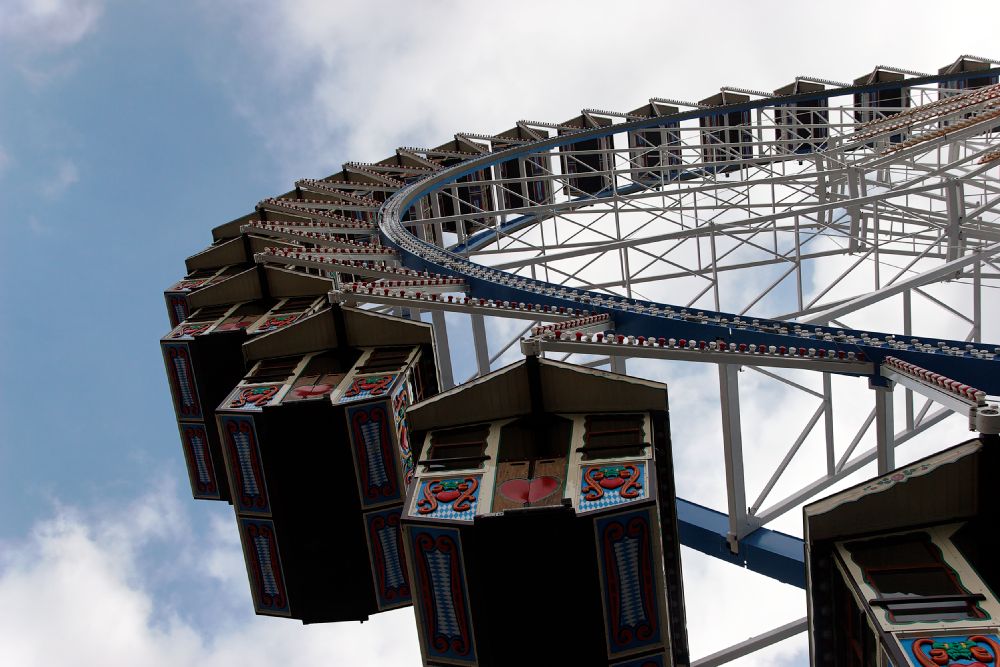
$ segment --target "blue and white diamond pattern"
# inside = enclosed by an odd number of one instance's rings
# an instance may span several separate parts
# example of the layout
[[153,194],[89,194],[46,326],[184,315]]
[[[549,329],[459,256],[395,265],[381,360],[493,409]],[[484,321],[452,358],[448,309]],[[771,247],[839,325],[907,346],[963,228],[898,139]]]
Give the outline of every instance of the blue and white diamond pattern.
[[430,551],[425,554],[431,580],[431,590],[435,613],[436,628],[438,633],[448,638],[461,637],[460,631],[454,605],[451,586],[451,555],[440,551]]
[[379,542],[384,555],[386,582],[386,588],[390,590],[397,589],[406,583],[397,546],[397,527],[388,525],[377,531]]
[[[468,500],[470,507],[467,511],[457,512],[453,509],[454,503],[447,503],[439,502],[434,512],[423,514],[418,511],[417,502],[424,497],[424,490],[426,486],[445,480],[441,479],[427,479],[421,480],[414,498],[414,505],[409,515],[415,518],[472,522],[476,517],[479,495],[478,487],[472,499]],[[481,476],[475,477],[481,488]],[[464,476],[460,480],[464,481]]]
[[253,538],[254,546],[262,576],[264,590],[267,595],[274,596],[278,594],[278,588],[272,564],[270,552],[270,542],[266,537],[258,535]]
[[621,601],[619,623],[624,627],[634,627],[646,621],[639,575],[638,557],[640,544],[636,538],[626,537],[613,545],[617,569],[619,573]]
[[[581,467],[580,480],[579,513],[587,512],[609,508],[645,500],[648,496],[646,480],[646,462],[629,461],[628,464],[637,466],[639,473],[638,482],[641,486],[638,490],[638,495],[633,498],[622,498],[618,489],[605,489],[602,497],[593,501],[585,500],[586,494],[583,490],[589,484],[584,476],[587,469],[596,464],[592,463]],[[610,467],[619,463],[608,463]]]
[[205,457],[205,439],[200,435],[190,435],[190,442],[198,477],[200,483],[208,485],[211,481]]
[[379,421],[370,421],[360,426],[364,443],[365,455],[367,460],[368,482],[369,487],[380,488],[389,483],[382,457],[381,431],[383,424]]

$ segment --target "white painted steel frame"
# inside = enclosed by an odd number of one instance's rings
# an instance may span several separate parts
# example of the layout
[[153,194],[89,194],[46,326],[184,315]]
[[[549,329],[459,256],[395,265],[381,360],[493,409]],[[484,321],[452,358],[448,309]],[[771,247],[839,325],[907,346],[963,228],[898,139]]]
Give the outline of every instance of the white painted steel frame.
[[[984,291],[1000,288],[1000,162],[978,163],[995,148],[999,121],[989,115],[994,100],[935,114],[907,129],[876,122],[859,141],[857,115],[916,117],[912,107],[947,99],[960,91],[928,85],[907,85],[909,108],[855,107],[852,92],[827,91],[824,106],[807,108],[811,119],[826,117],[826,122],[794,125],[795,130],[822,134],[810,137],[780,138],[799,117],[780,106],[759,106],[739,128],[702,128],[694,119],[682,119],[661,135],[671,143],[639,147],[626,145],[624,133],[612,134],[601,148],[576,149],[572,134],[558,147],[518,157],[521,175],[527,158],[541,164],[541,174],[503,178],[498,167],[484,169],[494,208],[485,211],[462,194],[472,192],[467,183],[446,183],[423,195],[415,220],[396,220],[422,238],[516,277],[539,278],[568,287],[731,312],[837,327],[874,304],[901,309],[902,335],[911,336],[913,298],[968,326],[967,342],[981,344],[984,334]],[[846,445],[836,442],[835,402],[831,374],[850,370],[805,357],[740,357],[722,349],[703,353],[558,340],[547,334],[526,345],[526,350],[623,372],[628,356],[717,363],[731,548],[736,551],[739,540],[875,461],[880,474],[894,467],[895,448],[961,410],[963,403],[918,382],[904,382],[904,426],[897,432],[892,386],[901,379],[890,370],[872,388],[873,409]],[[748,505],[740,406],[754,397],[740,394],[738,370],[745,367],[818,402],[784,452],[777,450],[772,473]],[[538,322],[558,317],[491,306],[461,306],[423,297],[418,308],[430,311],[436,333],[444,386],[454,384],[445,311],[464,312],[470,320],[476,375],[485,374]],[[824,473],[776,502],[768,498],[814,431],[823,443]],[[806,629],[802,619],[693,663],[705,667],[724,663]],[[512,338],[491,339],[484,315],[528,319],[533,323]],[[398,307],[417,307],[411,289],[401,295],[343,294],[350,301]],[[967,289],[973,305],[969,314],[929,290],[946,283]],[[851,257],[851,263],[837,275],[810,289],[806,282],[816,282],[816,264]],[[765,277],[759,291],[741,296],[727,281],[728,274]],[[871,286],[861,293],[832,296],[861,273]],[[424,149],[406,149],[405,155],[436,169]],[[543,182],[546,201],[531,202],[528,185]],[[613,122],[635,118],[619,112],[589,111]],[[605,185],[596,194],[580,188],[588,175]],[[517,197],[532,205],[499,209],[507,196]],[[817,371],[818,387],[808,386],[797,371]],[[524,128],[559,129],[560,124],[520,121]],[[455,215],[442,215],[441,201],[451,201]],[[970,112],[985,118],[958,128]],[[985,300],[988,314],[996,315],[997,298]],[[488,241],[471,248],[469,240],[485,233]],[[480,142],[500,141],[487,135],[466,135]],[[808,146],[808,153],[789,152],[791,146]],[[787,302],[795,307],[778,315]],[[524,216],[524,225],[508,225]],[[720,154],[724,161],[705,161]]]

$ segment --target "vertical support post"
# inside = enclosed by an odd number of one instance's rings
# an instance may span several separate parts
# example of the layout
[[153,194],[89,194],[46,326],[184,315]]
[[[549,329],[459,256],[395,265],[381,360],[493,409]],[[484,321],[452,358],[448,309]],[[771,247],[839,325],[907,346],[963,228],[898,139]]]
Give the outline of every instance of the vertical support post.
[[[850,223],[848,245],[850,254],[858,251],[861,247],[860,240],[861,223],[860,212],[860,206],[852,203],[847,207]],[[860,170],[855,167],[847,167],[846,174],[849,196],[852,200],[860,197],[860,181],[862,177]]]
[[[451,195],[453,198],[455,215],[459,217],[462,213],[461,206],[462,200],[459,196],[459,190],[457,186],[455,186],[450,189]],[[464,219],[456,219],[455,222],[457,235],[459,243],[464,244],[467,239]]]
[[803,282],[801,253],[799,215],[794,215],[794,236],[795,256],[796,276],[797,306],[799,311],[804,310]]
[[[824,206],[827,202],[827,179],[823,169],[825,169],[823,156],[819,151],[814,148],[813,156],[815,163],[815,169],[817,176],[816,188],[815,193],[817,204]],[[821,209],[817,214],[817,221],[821,226],[827,220],[828,209]]]
[[[527,164],[523,157],[519,157],[518,160],[518,174],[525,180],[521,180],[518,186],[520,190],[522,199],[522,205],[527,206],[543,204],[545,202],[534,202],[529,198],[527,180]],[[509,185],[507,189],[511,189]]]
[[[412,208],[415,220],[420,220],[424,219],[424,212],[423,199],[418,199],[414,204]],[[425,241],[430,241],[429,236],[431,232],[427,225],[423,225],[421,224],[414,230],[418,237]]]
[[[868,230],[867,223],[867,216],[861,212],[861,208],[859,205],[858,210],[858,218],[860,229],[859,243],[861,248],[865,248],[867,245]],[[854,168],[857,181],[859,196],[864,197],[868,196],[867,187],[867,182],[866,175],[863,168]]]
[[733,553],[738,553],[738,540],[749,532],[742,447],[738,381],[739,365],[727,364],[718,364],[723,437],[729,521],[729,546]]
[[876,440],[878,474],[885,474],[895,468],[894,451],[895,444],[894,435],[893,391],[891,385],[887,387],[873,387],[875,395]]
[[455,385],[453,372],[444,311],[436,309],[431,311],[432,315],[432,323],[438,355],[438,360],[441,384],[443,390],[449,389]]
[[975,342],[982,342],[982,259],[980,254],[973,266],[973,327],[971,340]]
[[444,247],[445,243],[443,233],[443,225],[440,220],[441,214],[439,196],[437,193],[432,193],[428,196],[430,200],[432,216],[436,219],[433,226],[435,239],[435,243],[440,247]]
[[[628,255],[628,249],[624,247],[619,249],[619,257],[622,279],[626,289],[626,294],[627,298],[632,298],[631,279],[630,269]],[[620,216],[619,195],[617,185],[617,178],[614,174],[614,169],[612,169],[611,182],[613,197],[613,206],[616,234],[616,240],[622,241],[620,221]]]
[[947,245],[947,261],[953,261],[962,256],[964,250],[961,232],[961,226],[965,218],[964,189],[962,182],[958,180],[951,180],[946,183],[947,223],[946,231]]
[[[903,333],[908,338],[912,333],[912,291],[908,289],[903,292]],[[905,419],[906,429],[911,432],[914,428],[914,393],[912,389],[906,388],[904,397]]]
[[625,374],[627,373],[626,366],[626,358],[621,356],[614,356],[614,355],[610,357],[610,363],[611,371],[616,373]]
[[471,321],[473,336],[473,341],[479,377],[490,373],[490,362],[484,316],[474,313],[471,317]]
[[824,417],[826,452],[827,474],[831,476],[835,475],[834,426],[833,414],[832,383],[830,373],[823,373],[823,387]]
[[[708,222],[710,233],[709,239],[710,245],[712,268],[712,282],[714,301],[714,306],[717,311],[721,310],[718,274],[717,256],[716,239],[715,222],[711,220]],[[795,247],[798,251],[798,246]]]

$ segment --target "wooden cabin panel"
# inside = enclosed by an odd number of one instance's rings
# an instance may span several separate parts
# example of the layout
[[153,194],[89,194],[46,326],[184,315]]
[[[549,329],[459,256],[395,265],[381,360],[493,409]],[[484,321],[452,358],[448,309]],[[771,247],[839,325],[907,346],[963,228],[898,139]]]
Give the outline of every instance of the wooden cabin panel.
[[186,267],[189,272],[199,269],[218,268],[229,265],[243,264],[253,260],[248,256],[242,238],[237,237],[211,246],[196,254],[186,259]]
[[256,612],[263,615],[290,616],[291,611],[274,522],[268,519],[239,517],[238,523]]
[[167,307],[169,321],[172,329],[177,326],[186,319],[190,311],[190,307],[187,301],[187,292],[174,292],[168,291],[164,293],[165,302]]
[[253,417],[248,415],[220,414],[217,419],[229,478],[230,489],[234,506],[239,514],[270,514],[271,509],[260,449],[260,445]]
[[263,300],[258,300],[241,304],[231,311],[213,330],[213,332],[224,332],[239,331],[247,329],[263,315],[270,308],[270,302]]
[[345,411],[352,452],[355,458],[356,474],[362,505],[367,508],[390,503],[400,503],[403,498],[392,432],[393,426],[389,401],[366,401],[349,404]]
[[188,295],[188,303],[192,309],[213,305],[224,304],[232,304],[259,299],[264,296],[262,291],[258,274],[256,268],[249,268],[243,272],[233,275],[213,284],[208,285]]
[[[978,489],[974,482],[977,473],[974,457],[968,455],[977,446],[967,445],[930,457],[838,494],[838,502],[821,500],[807,508],[811,539],[819,540],[840,534],[848,534],[855,525],[867,525],[870,531],[886,530],[971,516],[976,513]],[[837,511],[831,511],[833,504]]]
[[290,403],[298,401],[326,399],[345,377],[345,373],[305,374],[296,379],[290,390],[281,401],[284,403]]
[[555,506],[561,504],[566,483],[567,461],[566,457],[539,459],[534,461],[532,475],[531,485],[528,496],[529,507]]
[[500,462],[497,465],[492,511],[496,512],[507,510],[560,505],[562,501],[566,470],[566,458]]
[[421,322],[416,322],[353,308],[343,308],[346,332],[351,345],[376,347],[402,345],[431,345],[433,341],[432,326]]
[[305,362],[301,370],[295,377],[289,390],[282,398],[282,404],[289,404],[302,401],[314,401],[321,400],[329,405],[330,401],[329,396],[342,382],[350,368],[343,355],[337,350],[333,350],[311,355]]
[[316,351],[337,349],[341,343],[337,339],[334,315],[331,309],[323,309],[316,313],[296,319],[294,326],[274,330],[255,338],[244,345],[243,350],[247,361],[251,363],[269,357],[303,354]]
[[187,300],[188,294],[205,286],[219,273],[216,269],[197,269],[189,272],[187,276],[174,284],[165,291],[164,295],[168,311],[169,320],[172,328],[177,326],[186,319],[193,308]]
[[275,298],[307,296],[323,296],[334,287],[331,279],[310,274],[274,267],[267,267],[265,270],[270,293]]
[[221,500],[223,495],[219,482],[220,478],[217,473],[217,465],[212,454],[208,432],[204,423],[179,423],[182,443],[186,466],[193,497],[198,499]]
[[302,248],[296,244],[288,242],[284,240],[275,238],[268,238],[254,234],[247,234],[243,237],[249,241],[250,251],[255,254],[263,251],[267,248]]
[[525,389],[527,381],[523,361],[491,374],[486,378],[473,381],[424,401],[409,412],[412,427],[416,430],[438,429],[526,414],[530,409],[530,397]]
[[[664,410],[667,405],[667,393],[663,384],[599,370],[580,367],[546,360],[541,366],[542,391],[545,398],[545,410],[552,412],[564,413],[585,412],[644,412],[652,410]],[[613,391],[608,390],[608,380],[616,380]]]
[[212,233],[213,239],[216,241],[239,237],[241,227],[248,223],[259,219],[259,215],[255,211],[213,228]]
[[494,492],[491,511],[496,512],[513,509],[521,509],[528,506],[530,497],[531,471],[530,460],[518,460],[516,461],[506,461],[497,463],[496,470]]
[[480,469],[489,457],[486,453],[488,447],[491,424],[475,424],[458,428],[437,430],[430,435],[429,446],[418,463],[422,466],[425,473],[436,473],[457,470]]
[[596,518],[594,523],[605,618],[608,656],[613,658],[637,651],[662,647],[666,634],[663,628],[658,589],[661,568],[657,567],[653,545],[658,541],[656,525],[650,507],[629,512]]
[[247,329],[249,334],[262,334],[285,328],[307,316],[315,309],[320,307],[321,299],[314,296],[284,297],[266,313]]
[[439,660],[450,664],[477,665],[477,656],[463,553],[463,545],[459,529],[412,525],[406,528],[406,546],[414,577],[414,603],[422,652],[425,664],[436,664]]
[[390,509],[367,513],[365,517],[366,534],[371,560],[373,581],[379,612],[410,605],[412,601],[410,580],[406,565],[402,531],[400,524],[401,508],[395,507]]
[[182,342],[160,342],[170,386],[176,415],[179,420],[201,420],[204,416],[196,380],[196,374],[190,344]]

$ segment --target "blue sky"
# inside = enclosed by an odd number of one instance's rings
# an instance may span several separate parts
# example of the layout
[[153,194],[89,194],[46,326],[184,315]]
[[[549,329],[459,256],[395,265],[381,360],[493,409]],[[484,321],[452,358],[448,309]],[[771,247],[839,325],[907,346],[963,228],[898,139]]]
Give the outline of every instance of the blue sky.
[[[769,89],[805,73],[839,79],[859,76],[880,62],[930,71],[965,53],[997,56],[993,31],[1000,13],[993,3],[965,3],[960,17],[938,18],[931,3],[909,5],[917,20],[875,7],[863,26],[847,31],[850,17],[778,4],[722,3],[745,31],[725,53],[707,48],[695,29],[711,17],[691,9],[643,8],[660,42],[630,42],[634,21],[618,12],[604,20],[597,3],[513,3],[508,20],[474,3],[254,3],[239,1],[169,3],[111,0],[0,0],[0,306],[5,314],[0,340],[0,640],[14,658],[10,665],[187,663],[210,659],[221,665],[254,664],[266,656],[308,666],[376,654],[375,664],[413,664],[418,651],[407,610],[361,625],[313,628],[253,616],[231,514],[224,506],[190,501],[157,342],[168,326],[161,290],[183,274],[183,259],[210,242],[209,228],[243,214],[262,198],[289,189],[292,179],[336,172],[341,161],[382,159],[398,145],[441,144],[457,131],[499,131],[519,117],[561,121],[582,107],[633,108],[652,95],[700,100],[725,84]],[[743,614],[764,619],[731,641],[803,615],[796,593],[743,582],[735,568],[685,559],[691,581],[731,582],[770,597],[768,604],[745,601]],[[689,613],[695,654],[715,651],[708,620]],[[801,641],[773,651],[768,664],[804,664]],[[811,22],[828,26],[821,36],[801,28]],[[609,51],[582,40],[600,33]],[[694,433],[698,426],[680,423],[674,429]],[[47,641],[54,629],[66,641]]]

